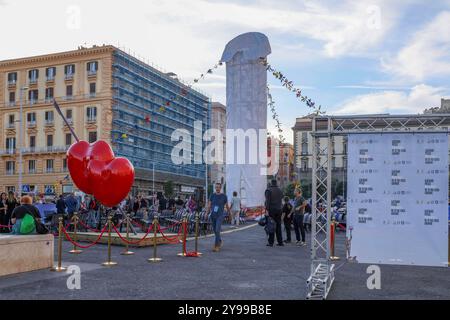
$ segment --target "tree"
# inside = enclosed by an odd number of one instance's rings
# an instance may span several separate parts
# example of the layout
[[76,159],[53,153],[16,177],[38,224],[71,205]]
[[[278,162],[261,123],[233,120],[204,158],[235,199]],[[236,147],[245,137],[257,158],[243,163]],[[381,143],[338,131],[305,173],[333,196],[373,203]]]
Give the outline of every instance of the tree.
[[172,198],[174,194],[174,188],[173,181],[169,180],[165,182],[163,187],[165,195],[168,198]]

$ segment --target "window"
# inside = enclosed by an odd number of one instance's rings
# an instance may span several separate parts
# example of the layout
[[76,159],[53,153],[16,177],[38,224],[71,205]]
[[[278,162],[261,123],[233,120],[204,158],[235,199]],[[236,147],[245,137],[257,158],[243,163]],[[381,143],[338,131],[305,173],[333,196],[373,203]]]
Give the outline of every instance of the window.
[[66,85],[66,97],[72,97],[73,95],[73,87],[72,85],[68,85],[67,87]]
[[6,191],[8,194],[11,190],[11,192],[15,192],[15,186],[6,186]]
[[63,172],[67,172],[68,170],[67,164],[67,160],[65,157],[62,162],[62,168]]
[[334,157],[332,157],[332,169],[336,169],[336,158]]
[[96,61],[92,61],[94,62],[88,62],[87,65],[87,69],[88,75],[95,75],[97,73],[98,69],[98,62]]
[[93,142],[97,141],[97,132],[95,131],[91,132],[89,132],[89,143],[93,143]]
[[32,83],[36,83],[38,78],[39,78],[39,71],[38,69],[34,69],[29,71],[29,82]]
[[90,83],[89,86],[89,93],[91,97],[94,96],[95,96],[96,92],[96,83]]
[[49,101],[53,99],[54,95],[54,88],[50,87],[52,88],[46,88],[45,97],[46,101]]
[[28,169],[29,173],[36,173],[36,160],[29,160],[28,163]]
[[7,175],[13,175],[15,171],[15,162],[13,161],[6,161],[6,169]]
[[27,122],[28,126],[32,126],[36,125],[36,113],[32,112],[33,113],[28,113],[27,116]]
[[343,168],[346,169],[347,169],[347,159],[345,156],[343,159]]
[[308,161],[307,159],[303,159],[301,162],[301,166],[302,170],[306,171],[308,168]]
[[91,122],[95,122],[96,121],[97,111],[97,107],[87,107],[86,112],[87,110],[86,117],[87,117],[87,121]]
[[53,172],[54,166],[54,160],[52,159],[47,159],[46,162],[46,172],[49,173]]
[[67,133],[65,136],[65,138],[66,146],[70,146],[72,143],[72,137],[71,133]]
[[47,81],[53,81],[55,79],[56,71],[56,67],[51,67],[46,69],[46,75]]
[[30,136],[29,139],[29,145],[30,149],[34,149],[36,145],[36,137],[34,136]]
[[73,64],[69,65],[66,65],[64,69],[65,71],[65,77],[66,79],[70,79],[73,78],[73,74],[75,73],[75,65]]
[[66,112],[66,118],[70,124],[71,122],[72,124],[73,119],[72,121],[72,109],[67,109]]
[[48,124],[53,124],[54,119],[54,115],[53,111],[46,111],[45,114],[45,123]]
[[9,99],[10,105],[14,105],[15,103],[15,92],[13,91],[11,92],[9,92]]
[[29,100],[31,103],[32,104],[36,103],[38,99],[38,91],[37,89],[35,90],[31,90],[28,92]]
[[8,117],[8,128],[14,128],[15,126],[15,116],[14,114],[10,114]]
[[17,72],[11,72],[13,73],[8,73],[8,84],[16,84],[17,80]]
[[52,147],[53,145],[53,135],[47,135],[47,147]]
[[16,148],[16,138],[14,137],[10,137],[6,138],[6,149],[9,151],[14,151]]
[[302,142],[302,152],[301,150],[302,155],[307,155],[308,153],[308,145],[305,141],[303,144]]

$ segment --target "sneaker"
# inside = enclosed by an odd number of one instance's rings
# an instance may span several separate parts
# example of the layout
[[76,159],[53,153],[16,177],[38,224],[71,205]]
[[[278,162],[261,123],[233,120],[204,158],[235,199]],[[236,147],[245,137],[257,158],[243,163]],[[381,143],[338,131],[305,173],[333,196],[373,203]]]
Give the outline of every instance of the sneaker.
[[301,242],[300,245],[302,246],[306,246],[307,245],[306,242]]
[[266,246],[271,247],[273,247],[273,244],[268,244],[270,243],[266,244]]
[[294,244],[299,245],[301,244],[301,241],[295,241],[297,242]]
[[220,250],[221,249],[217,246],[215,246],[212,251],[215,252],[219,252]]
[[279,244],[276,245],[278,246],[284,246],[284,244],[283,243],[279,243]]
[[219,249],[223,247],[223,240],[221,240],[219,247]]
[[288,244],[292,242],[289,240],[284,240],[284,243]]

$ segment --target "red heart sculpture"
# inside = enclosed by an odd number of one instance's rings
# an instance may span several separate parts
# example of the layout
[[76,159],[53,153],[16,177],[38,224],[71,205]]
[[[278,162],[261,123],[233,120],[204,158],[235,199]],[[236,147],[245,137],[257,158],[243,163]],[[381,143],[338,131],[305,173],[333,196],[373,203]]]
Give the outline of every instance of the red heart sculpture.
[[116,158],[110,146],[104,141],[101,140],[91,144],[85,141],[80,141],[72,145],[67,152],[67,156],[68,168],[73,181],[78,188],[85,193],[93,195],[99,202],[108,207],[114,206],[118,204],[126,197],[130,190],[134,180],[134,168],[128,159],[120,157]]

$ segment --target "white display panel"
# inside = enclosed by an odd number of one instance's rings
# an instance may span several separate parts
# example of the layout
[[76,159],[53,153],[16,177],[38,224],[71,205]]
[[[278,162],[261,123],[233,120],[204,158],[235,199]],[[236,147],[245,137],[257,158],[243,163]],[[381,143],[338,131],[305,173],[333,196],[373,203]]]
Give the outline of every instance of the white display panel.
[[444,133],[397,133],[393,134],[348,134],[348,164],[347,237],[351,238],[349,255],[361,263],[369,263],[434,266],[448,266],[448,258],[448,135]]

